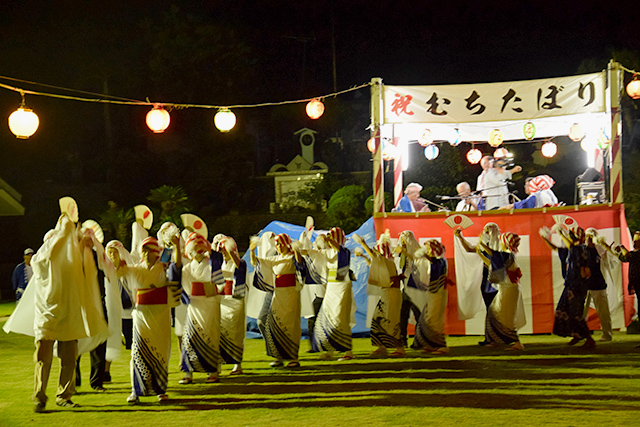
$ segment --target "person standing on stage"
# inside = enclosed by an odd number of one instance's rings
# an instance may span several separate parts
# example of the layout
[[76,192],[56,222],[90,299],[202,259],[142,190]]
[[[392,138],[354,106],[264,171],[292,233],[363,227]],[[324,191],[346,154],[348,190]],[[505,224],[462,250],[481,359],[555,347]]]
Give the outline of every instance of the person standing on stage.
[[484,201],[484,205],[486,210],[496,209],[505,206],[509,204],[509,192],[507,182],[511,180],[513,174],[522,171],[521,166],[515,166],[511,169],[506,169],[507,161],[503,158],[494,160],[492,168],[487,170],[484,180],[484,186],[482,189],[482,193]]

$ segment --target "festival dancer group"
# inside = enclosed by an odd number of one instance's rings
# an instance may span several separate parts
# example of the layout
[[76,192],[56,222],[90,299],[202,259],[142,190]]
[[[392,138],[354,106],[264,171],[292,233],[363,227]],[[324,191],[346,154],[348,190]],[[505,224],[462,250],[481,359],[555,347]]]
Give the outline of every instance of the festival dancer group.
[[[132,251],[127,251],[120,241],[111,241],[104,248],[94,239],[73,236],[72,226],[63,213],[58,240],[46,242],[34,257],[35,266],[59,263],[65,271],[77,270],[72,261],[53,258],[51,243],[95,250],[110,289],[122,290],[133,297],[133,342],[131,350],[131,393],[126,402],[136,404],[143,396],[155,395],[160,402],[166,401],[171,343],[172,308],[185,304],[180,352],[181,386],[195,382],[194,373],[204,373],[206,383],[218,383],[223,362],[233,365],[230,375],[241,375],[246,325],[245,299],[250,292],[262,291],[264,297],[258,323],[272,367],[300,367],[299,355],[301,336],[301,291],[307,283],[325,287],[324,296],[310,335],[321,359],[353,360],[351,329],[354,324],[355,305],[352,286],[351,251],[346,248],[347,239],[343,230],[335,227],[313,239],[313,228],[307,228],[296,241],[287,234],[264,233],[251,239],[249,248],[251,263],[255,269],[252,286],[247,285],[247,265],[239,256],[236,241],[220,233],[209,243],[206,232],[186,225],[182,233],[174,223],[163,224],[156,240],[137,222],[133,224]],[[361,236],[354,234],[352,239],[361,246],[352,255],[365,258],[369,266],[368,281],[370,337],[374,350],[369,357],[404,357],[406,353],[401,315],[404,297],[415,307],[415,334],[411,349],[435,355],[450,353],[444,330],[450,280],[444,246],[439,239],[430,239],[420,245],[409,229],[398,235],[398,244],[393,248],[388,231],[381,235],[372,249]],[[553,248],[566,255],[565,288],[557,307],[553,333],[571,338],[570,346],[584,340],[583,348],[592,348],[596,346],[585,320],[585,301],[589,297],[594,299],[603,328],[602,340],[611,340],[611,326],[605,293],[600,292],[606,284],[600,269],[601,254],[595,248],[597,244],[625,261],[635,263],[636,241],[632,252],[607,244],[596,230],[555,226],[551,230],[542,228],[539,235]],[[464,250],[478,254],[484,265],[481,290],[487,309],[483,345],[513,351],[524,350],[517,331],[525,324],[519,283],[522,273],[517,262],[520,237],[510,232],[501,232],[495,223],[487,223],[475,246],[465,239],[460,228],[455,229],[454,235]],[[44,410],[50,357],[41,350],[55,340],[66,342],[99,335],[104,343],[105,327],[94,327],[93,335],[76,334],[69,339],[62,333],[50,333],[58,327],[41,314],[42,331],[38,332],[36,357],[45,361],[36,365],[36,411]],[[69,399],[74,392],[67,369],[61,375],[58,398],[60,406],[78,406]],[[4,329],[24,333],[17,319],[10,319]],[[77,352],[75,344],[64,360],[67,366]],[[36,269],[35,281],[45,281],[47,274]],[[552,244],[553,232],[562,240],[563,246]],[[21,302],[16,312],[28,310],[28,302]],[[93,320],[85,314],[85,322]]]

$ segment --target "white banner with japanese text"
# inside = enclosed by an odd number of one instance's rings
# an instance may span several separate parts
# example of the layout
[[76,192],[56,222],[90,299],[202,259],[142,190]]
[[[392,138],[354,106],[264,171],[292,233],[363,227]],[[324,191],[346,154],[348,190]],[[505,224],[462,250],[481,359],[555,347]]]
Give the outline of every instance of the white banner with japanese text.
[[384,117],[382,123],[389,124],[414,123],[459,123],[522,120],[530,120],[542,118],[587,113],[605,112],[605,71],[598,73],[556,78],[522,81],[478,84],[426,86],[383,86]]

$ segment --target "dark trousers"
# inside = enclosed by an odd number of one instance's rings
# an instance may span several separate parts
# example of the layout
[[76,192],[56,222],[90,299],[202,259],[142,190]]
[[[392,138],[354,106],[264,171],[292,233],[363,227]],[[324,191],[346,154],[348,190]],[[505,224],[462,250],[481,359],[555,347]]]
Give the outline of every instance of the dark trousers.
[[[95,389],[103,386],[103,380],[105,371],[106,355],[106,349],[107,343],[105,341],[90,352],[90,386]],[[76,363],[76,386],[81,386],[81,381],[80,364],[81,356],[78,356]]]
[[408,343],[407,331],[410,312],[413,312],[416,319],[419,319],[421,311],[419,307],[414,304],[413,303],[406,294],[403,293],[402,296],[403,297],[400,315],[400,330],[401,340],[405,347],[407,347]]
[[133,319],[122,319],[122,333],[124,337],[125,341],[125,348],[130,350],[132,346],[133,334]]
[[496,295],[498,291],[493,289],[488,281],[488,277],[489,273],[488,269],[485,266],[483,269],[483,276],[481,284],[481,293],[486,307],[488,311],[488,309]]
[[308,325],[308,334],[311,345],[311,352],[318,352],[321,350],[317,346],[314,340],[314,331],[315,323],[318,314],[322,305],[323,299],[324,298],[316,296],[313,302],[314,316],[307,319]]

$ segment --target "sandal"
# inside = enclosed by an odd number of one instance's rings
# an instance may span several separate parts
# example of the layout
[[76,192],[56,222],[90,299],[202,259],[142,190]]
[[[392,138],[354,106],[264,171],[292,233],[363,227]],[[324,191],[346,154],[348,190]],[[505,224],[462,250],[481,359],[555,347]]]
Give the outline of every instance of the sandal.
[[283,362],[280,360],[276,360],[272,362],[268,365],[275,368],[276,367],[281,367],[283,366]]
[[295,361],[292,361],[287,364],[287,368],[297,368],[301,366],[299,362]]
[[68,407],[77,408],[81,406],[73,402],[69,399],[64,399],[56,401],[56,405],[62,407]]
[[184,385],[188,384],[192,384],[193,381],[192,378],[186,377],[182,378],[184,379],[179,380],[179,384],[183,384]]
[[219,381],[219,377],[217,376],[213,376],[215,377],[209,376],[205,381],[205,383],[218,383]]

